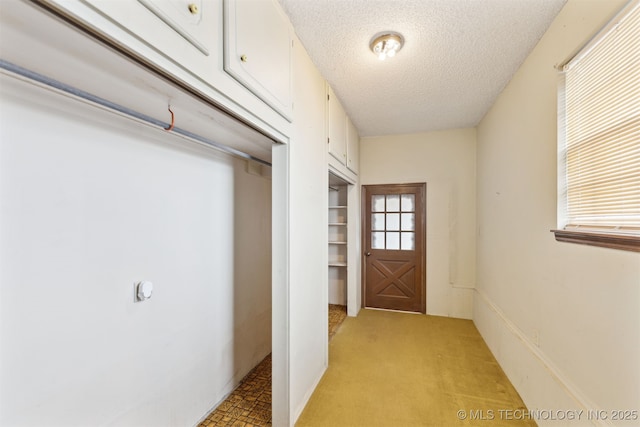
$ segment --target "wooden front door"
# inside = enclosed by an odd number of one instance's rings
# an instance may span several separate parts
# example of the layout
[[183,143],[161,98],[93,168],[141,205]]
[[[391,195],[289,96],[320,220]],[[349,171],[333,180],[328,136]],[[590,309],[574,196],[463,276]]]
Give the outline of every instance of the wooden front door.
[[426,313],[426,251],[425,247],[426,209],[426,183],[419,184],[373,185],[363,187],[363,246],[364,250],[363,275],[363,307],[378,308]]

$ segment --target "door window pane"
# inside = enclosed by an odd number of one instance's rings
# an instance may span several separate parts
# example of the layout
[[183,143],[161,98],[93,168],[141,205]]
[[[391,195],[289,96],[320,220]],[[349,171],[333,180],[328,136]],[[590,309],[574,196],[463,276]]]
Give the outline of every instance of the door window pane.
[[401,209],[404,213],[405,212],[415,211],[415,195],[413,194],[403,194],[401,197]]
[[384,250],[401,250],[414,251],[415,247],[416,217],[415,194],[389,194],[385,195],[371,195],[371,249]]
[[372,232],[372,241],[371,243],[372,249],[385,249],[385,233],[383,232]]
[[415,233],[411,232],[402,232],[401,235],[401,249],[404,250],[415,250]]
[[384,213],[380,214],[372,214],[372,221],[371,230],[382,231],[386,230],[385,229],[385,214]]
[[386,230],[393,231],[399,231],[400,229],[400,214],[396,213],[390,213],[386,214]]
[[383,195],[373,195],[372,198],[372,202],[371,204],[372,208],[372,212],[384,212],[385,210],[385,196]]
[[400,233],[398,232],[387,232],[386,235],[387,240],[386,249],[391,250],[399,250],[400,248]]
[[415,214],[413,213],[402,213],[401,216],[401,227],[402,231],[414,231],[415,229]]
[[396,212],[400,211],[400,196],[398,195],[387,195],[387,204],[386,211],[389,212]]

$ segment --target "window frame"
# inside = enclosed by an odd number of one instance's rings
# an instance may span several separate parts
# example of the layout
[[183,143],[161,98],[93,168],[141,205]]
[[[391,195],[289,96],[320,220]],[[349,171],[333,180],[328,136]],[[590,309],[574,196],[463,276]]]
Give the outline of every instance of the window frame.
[[581,224],[569,224],[567,209],[567,156],[565,132],[566,131],[565,77],[564,70],[566,65],[587,53],[613,30],[618,24],[623,19],[635,9],[640,6],[640,0],[632,0],[623,7],[621,11],[590,40],[567,60],[559,66],[558,105],[558,183],[557,228],[552,230],[557,241],[609,248],[636,252],[640,252],[640,228],[634,226],[628,227],[604,226]]

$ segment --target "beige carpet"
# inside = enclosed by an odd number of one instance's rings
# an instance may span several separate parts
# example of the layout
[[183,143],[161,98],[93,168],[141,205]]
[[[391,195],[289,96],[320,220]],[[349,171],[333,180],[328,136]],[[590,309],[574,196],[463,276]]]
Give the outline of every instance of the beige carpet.
[[347,318],[331,341],[329,349],[329,367],[298,421],[296,427],[341,427],[480,426],[490,427],[507,426],[534,426],[521,399],[495,360],[471,321],[430,316],[372,310],[362,310],[357,318]]

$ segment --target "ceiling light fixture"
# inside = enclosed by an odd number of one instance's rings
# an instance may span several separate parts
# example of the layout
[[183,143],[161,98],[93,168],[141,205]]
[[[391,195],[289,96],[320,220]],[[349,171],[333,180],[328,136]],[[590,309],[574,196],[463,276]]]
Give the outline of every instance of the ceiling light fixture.
[[377,55],[380,60],[384,60],[388,57],[393,57],[402,47],[404,43],[404,39],[401,34],[394,32],[387,32],[374,36],[370,44],[371,50]]

